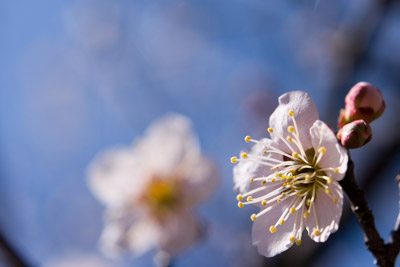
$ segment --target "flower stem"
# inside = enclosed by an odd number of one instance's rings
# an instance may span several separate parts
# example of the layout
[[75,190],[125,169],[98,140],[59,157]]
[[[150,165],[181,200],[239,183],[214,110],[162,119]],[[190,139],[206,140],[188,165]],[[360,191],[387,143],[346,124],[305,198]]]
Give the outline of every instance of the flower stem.
[[350,202],[351,208],[364,232],[364,238],[366,247],[369,249],[376,259],[377,264],[382,267],[394,267],[395,261],[400,249],[400,213],[395,228],[396,230],[392,232],[391,239],[388,243],[385,243],[377,231],[375,224],[375,220],[371,210],[369,208],[368,204],[365,199],[364,191],[359,188],[354,177],[354,162],[349,158],[348,168],[345,177],[340,182],[340,183]]

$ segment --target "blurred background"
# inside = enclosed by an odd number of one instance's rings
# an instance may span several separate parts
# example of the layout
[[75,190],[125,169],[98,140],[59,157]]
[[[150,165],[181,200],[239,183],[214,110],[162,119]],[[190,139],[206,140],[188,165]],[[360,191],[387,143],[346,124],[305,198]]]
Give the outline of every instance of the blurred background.
[[[145,1],[113,0],[48,0],[26,1],[1,0],[0,8],[0,233],[12,248],[31,266],[151,266],[154,251],[135,259],[128,254],[113,260],[104,257],[98,249],[98,239],[103,227],[102,215],[104,208],[88,190],[86,168],[96,154],[115,145],[129,146],[135,138],[142,136],[150,122],[169,111],[182,113],[191,119],[201,142],[203,153],[214,160],[220,168],[220,180],[213,197],[197,210],[207,224],[207,237],[187,250],[174,262],[176,266],[373,266],[373,258],[364,246],[362,233],[346,202],[339,230],[326,243],[317,244],[304,237],[303,244],[271,259],[260,257],[251,243],[251,208],[238,209],[233,189],[232,168],[229,158],[248,146],[242,139],[246,134],[259,139],[264,136],[269,116],[276,106],[279,95],[292,90],[306,90],[316,103],[322,119],[335,128],[339,109],[343,107],[345,94],[357,81],[368,81],[380,88],[386,100],[387,109],[381,118],[372,123],[373,138],[369,145],[351,152],[356,168],[356,177],[376,217],[377,227],[383,238],[388,239],[399,209],[398,189],[394,179],[400,168],[400,119],[400,1],[378,0],[232,0],[228,1],[194,0]],[[0,266],[10,266],[4,249],[0,254]]]

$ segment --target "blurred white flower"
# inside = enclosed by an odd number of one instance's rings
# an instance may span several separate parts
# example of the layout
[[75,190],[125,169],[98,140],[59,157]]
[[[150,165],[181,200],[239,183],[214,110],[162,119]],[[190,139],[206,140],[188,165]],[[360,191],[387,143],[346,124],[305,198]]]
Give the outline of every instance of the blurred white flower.
[[192,132],[190,121],[182,115],[170,114],[154,122],[148,129],[144,137],[135,142],[134,147],[116,148],[105,152],[96,157],[89,167],[89,186],[93,193],[107,208],[105,219],[106,224],[100,240],[101,247],[104,252],[112,257],[122,250],[129,248],[135,255],[139,255],[151,249],[156,248],[171,255],[178,253],[199,239],[200,235],[200,225],[194,213],[194,206],[207,199],[215,187],[217,173],[214,164],[202,156],[197,138]]
[[253,244],[257,246],[259,253],[267,257],[271,257],[286,250],[294,244],[301,245],[302,231],[306,228],[310,237],[317,242],[325,242],[330,234],[337,230],[342,211],[343,196],[342,189],[338,182],[343,178],[347,169],[348,156],[346,150],[338,142],[332,130],[322,121],[318,120],[319,116],[314,103],[306,92],[296,91],[282,95],[279,99],[279,105],[271,116],[268,131],[271,135],[271,139],[254,140],[248,136],[244,140],[256,143],[248,153],[242,152],[240,160],[234,157],[230,161],[239,163],[234,169],[234,175],[235,189],[241,193],[237,196],[239,208],[247,204],[252,204],[262,209],[259,213],[251,216],[253,222]]

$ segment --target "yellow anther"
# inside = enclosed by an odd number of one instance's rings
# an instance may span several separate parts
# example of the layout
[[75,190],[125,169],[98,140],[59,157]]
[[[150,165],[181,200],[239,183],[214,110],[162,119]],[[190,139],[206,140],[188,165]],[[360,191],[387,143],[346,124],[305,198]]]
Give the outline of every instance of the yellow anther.
[[285,197],[287,195],[285,194],[287,193],[283,192],[281,193],[282,197]]
[[291,116],[292,117],[295,113],[293,110],[291,110],[288,112],[289,116]]
[[242,158],[247,158],[248,156],[249,155],[245,152],[244,152],[241,154]]
[[273,178],[272,177],[271,182],[275,182],[275,178]]
[[310,176],[308,175],[305,176],[305,181],[308,182],[312,181],[311,180]]
[[307,211],[305,211],[303,215],[304,218],[308,218],[309,216],[309,212]]
[[245,205],[241,202],[238,202],[238,206],[239,208],[243,208],[244,206]]
[[265,206],[266,204],[267,206],[267,202],[268,201],[265,200],[261,201],[261,204]]
[[287,183],[288,182],[284,182],[282,186],[285,187],[286,187]]
[[293,206],[290,210],[290,213],[294,214],[296,211],[296,210]]
[[329,188],[325,188],[325,192],[328,194],[332,193],[331,192],[331,189]]
[[264,185],[268,182],[265,180],[264,180],[260,183],[263,185]]
[[250,218],[251,218],[252,221],[256,221],[257,219],[257,215],[256,214],[252,214]]
[[273,233],[276,231],[276,227],[274,226],[270,226],[269,230],[272,234]]
[[326,149],[324,147],[320,147],[318,150],[321,154],[325,154],[326,153]]
[[295,241],[295,237],[294,236],[290,236],[289,239],[290,242],[294,242]]
[[267,154],[268,153],[266,149],[265,151],[264,149],[263,154]]
[[298,154],[297,152],[293,152],[292,155],[293,158],[297,159],[299,155]]
[[236,163],[237,161],[237,157],[231,157],[230,161],[231,159],[231,163]]
[[288,171],[291,173],[292,174],[296,173],[295,172],[295,170],[292,169]]
[[327,181],[328,184],[331,184],[332,182],[332,177],[328,176]]
[[274,130],[272,128],[268,128],[268,132],[271,133],[273,133]]
[[317,228],[315,231],[314,229],[314,234],[315,236],[319,236],[320,234],[320,232]]
[[244,138],[245,142],[249,143],[251,139],[251,137],[249,136],[247,136]]
[[296,245],[299,246],[301,245],[301,239],[297,239],[296,241]]
[[238,194],[236,198],[238,201],[242,201],[243,199],[243,195],[242,194]]
[[285,222],[284,218],[283,220],[282,218],[279,222],[280,225],[283,225]]
[[277,201],[277,203],[280,203],[282,200],[278,198]]
[[286,136],[288,137],[286,138],[288,142],[292,142],[292,138],[290,136]]
[[288,132],[293,133],[295,129],[293,126],[289,126],[288,128]]
[[309,206],[310,206],[311,202],[311,199],[307,199],[306,201],[306,205]]
[[296,196],[300,196],[300,192],[296,192]]
[[336,198],[334,198],[333,201],[334,204],[337,204],[338,199]]
[[338,174],[339,172],[338,168],[334,169],[334,174]]
[[246,200],[247,200],[247,202],[251,201],[252,200],[252,196],[248,196]]
[[250,178],[249,181],[252,182],[255,180],[252,178]]

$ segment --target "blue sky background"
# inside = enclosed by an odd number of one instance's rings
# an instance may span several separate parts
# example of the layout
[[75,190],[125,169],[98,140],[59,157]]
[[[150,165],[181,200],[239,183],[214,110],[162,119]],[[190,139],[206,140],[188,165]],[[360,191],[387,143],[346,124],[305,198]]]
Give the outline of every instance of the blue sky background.
[[[192,119],[204,153],[216,161],[220,170],[220,181],[213,198],[198,210],[208,224],[209,236],[176,259],[175,266],[277,266],[297,257],[310,257],[309,266],[373,266],[371,254],[364,248],[362,233],[352,215],[341,223],[340,230],[321,246],[310,242],[270,260],[263,259],[251,245],[251,209],[237,209],[233,187],[230,157],[246,147],[242,137],[249,135],[259,138],[265,135],[269,115],[276,106],[278,96],[287,91],[306,90],[317,104],[321,118],[334,127],[340,108],[344,106],[344,96],[353,84],[362,80],[372,82],[381,89],[388,107],[382,118],[372,124],[374,137],[370,144],[351,153],[356,164],[357,179],[361,184],[368,176],[368,167],[386,154],[388,148],[399,144],[400,62],[400,6],[393,4],[381,11],[376,1],[345,1],[243,0],[217,1],[173,0],[169,1],[87,0],[62,1],[58,0],[20,1],[2,0],[0,4],[0,213],[0,229],[19,252],[35,266],[76,266],[77,261],[86,266],[148,266],[152,264],[153,251],[137,259],[127,255],[118,260],[105,259],[98,250],[97,241],[102,229],[102,207],[87,189],[86,168],[97,153],[116,145],[130,145],[134,139],[141,136],[151,121],[167,112],[179,112]],[[378,173],[366,194],[382,236],[388,238],[398,212],[398,192],[394,179],[399,170],[400,154],[398,149],[390,154],[383,171]]]

